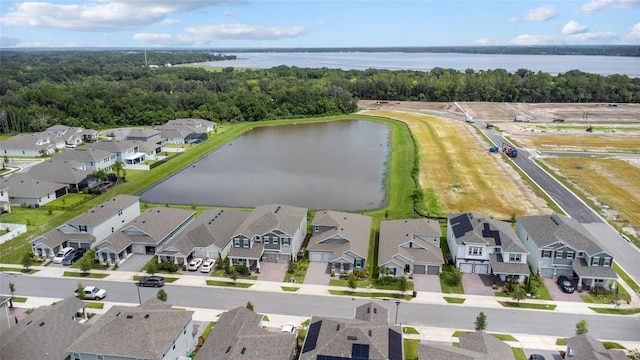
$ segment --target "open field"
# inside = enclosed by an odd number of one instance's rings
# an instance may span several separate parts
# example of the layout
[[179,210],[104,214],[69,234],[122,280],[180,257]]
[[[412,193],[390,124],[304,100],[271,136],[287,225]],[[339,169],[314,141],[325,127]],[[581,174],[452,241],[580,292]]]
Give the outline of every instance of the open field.
[[640,168],[624,160],[580,157],[564,157],[562,158],[547,158],[543,162],[557,173],[562,175],[576,188],[583,193],[599,212],[626,232],[636,237],[640,236],[640,185]]
[[405,101],[359,100],[358,103],[358,107],[363,109],[378,110],[392,109],[395,110],[418,111],[433,111],[444,112],[449,109],[454,110],[451,104],[439,102],[417,102]]
[[513,134],[511,137],[527,148],[534,148],[543,151],[561,150],[562,151],[584,151],[607,152],[623,152],[640,153],[640,131],[638,131],[636,136],[629,136],[613,134],[578,134],[580,135],[572,134],[560,135],[545,133],[534,135],[514,136]]
[[[442,215],[452,212],[461,212],[472,211],[487,214],[499,219],[509,219],[513,215],[528,215],[548,213],[549,209],[499,156],[493,156],[487,150],[487,146],[477,134],[466,124],[423,114],[383,110],[371,110],[362,112],[368,115],[381,116],[399,120],[407,123],[415,138],[419,148],[421,186],[425,191],[428,211],[432,214],[436,213]],[[437,198],[437,204],[433,203],[433,197]]]

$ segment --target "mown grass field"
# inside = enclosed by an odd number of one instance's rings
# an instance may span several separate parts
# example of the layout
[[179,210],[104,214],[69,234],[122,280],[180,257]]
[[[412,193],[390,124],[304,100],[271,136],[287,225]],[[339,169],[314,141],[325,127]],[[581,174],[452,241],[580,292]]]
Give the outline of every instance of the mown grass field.
[[543,135],[521,136],[516,136],[519,142],[530,148],[534,148],[544,151],[560,150],[567,151],[581,151],[604,152],[629,152],[636,153],[640,152],[640,137],[632,136],[622,136],[616,137],[609,135],[573,135]]
[[420,162],[420,177],[421,185],[425,192],[426,207],[430,214],[444,215],[448,213],[472,211],[487,214],[499,219],[509,219],[513,215],[524,215],[543,214],[533,200],[536,196],[531,192],[523,189],[517,182],[515,176],[505,171],[498,162],[504,160],[494,154],[489,153],[487,144],[478,142],[466,124],[422,114],[381,110],[371,110],[364,114],[382,116],[405,122],[416,140]]
[[594,196],[599,202],[609,206],[620,213],[620,220],[615,222],[621,227],[625,226],[640,227],[640,178],[640,169],[625,161],[614,159],[575,157],[548,158],[544,161],[567,177],[570,182],[575,184],[588,196]]

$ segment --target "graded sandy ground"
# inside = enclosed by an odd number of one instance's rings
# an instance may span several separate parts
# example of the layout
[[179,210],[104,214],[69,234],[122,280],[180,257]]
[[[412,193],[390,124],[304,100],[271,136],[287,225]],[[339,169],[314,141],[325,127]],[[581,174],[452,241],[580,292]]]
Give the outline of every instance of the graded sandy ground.
[[[362,110],[362,114],[386,117],[402,121],[408,125],[419,146],[420,166],[420,181],[428,200],[430,192],[436,195],[441,214],[472,211],[489,215],[499,219],[510,219],[512,215],[530,215],[551,213],[545,202],[534,193],[531,189],[505,161],[500,155],[488,153],[486,142],[465,123],[440,117],[411,112],[384,110]],[[419,103],[412,111],[434,110]]]

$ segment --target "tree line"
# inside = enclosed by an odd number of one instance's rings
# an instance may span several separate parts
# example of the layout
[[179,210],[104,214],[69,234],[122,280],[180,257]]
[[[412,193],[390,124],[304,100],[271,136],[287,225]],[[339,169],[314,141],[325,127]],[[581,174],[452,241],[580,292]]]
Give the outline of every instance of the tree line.
[[[435,68],[428,72],[404,70],[346,70],[322,68],[312,69],[283,66],[266,69],[236,69],[222,66],[222,71],[211,71],[202,68],[177,66],[152,68],[145,66],[144,52],[102,51],[60,51],[38,52],[2,51],[0,58],[0,132],[27,132],[40,131],[54,124],[99,128],[116,126],[159,125],[171,119],[194,117],[220,122],[259,121],[283,118],[306,117],[351,113],[357,110],[357,99],[448,102],[454,101],[527,102],[640,102],[640,79],[619,75],[602,76],[574,70],[554,76],[547,73],[520,69],[512,74],[502,69],[482,71]],[[147,63],[172,64],[225,60],[227,56],[205,51],[181,51],[151,52],[147,51]]]

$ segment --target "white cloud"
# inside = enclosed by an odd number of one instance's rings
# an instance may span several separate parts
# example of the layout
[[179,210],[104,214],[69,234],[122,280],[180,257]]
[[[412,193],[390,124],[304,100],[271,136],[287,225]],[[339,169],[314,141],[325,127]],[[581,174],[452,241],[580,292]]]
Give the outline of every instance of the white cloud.
[[627,36],[628,39],[634,41],[640,41],[640,23],[636,23],[631,29],[631,31]]
[[591,13],[595,12],[609,8],[631,8],[640,5],[640,0],[592,0],[586,4],[581,7],[581,12],[586,13]]
[[217,25],[189,27],[184,29],[185,34],[166,34],[138,33],[133,35],[134,39],[151,45],[164,46],[182,46],[186,45],[197,46],[203,46],[212,44],[216,41],[232,39],[237,40],[276,40],[284,38],[293,38],[305,33],[309,30],[300,26],[292,27],[271,27],[253,26],[241,24],[221,24]]
[[0,34],[0,47],[12,47],[17,46],[20,42],[20,40],[16,38],[6,34]]
[[536,35],[526,34],[518,36],[503,43],[506,45],[560,45],[601,44],[606,43],[618,37],[618,33],[614,32],[587,32],[568,35]]
[[512,22],[523,21],[541,22],[549,20],[555,18],[558,14],[554,6],[552,5],[545,5],[537,8],[529,9],[524,15],[517,17],[513,17],[508,20]]
[[233,17],[236,15],[233,12],[229,11],[225,11],[223,14],[224,17]]
[[180,23],[180,20],[174,19],[170,19],[166,18],[160,22],[160,25],[168,25]]
[[0,18],[0,22],[6,25],[10,25],[49,28],[84,31],[114,31],[135,29],[145,25],[161,22],[170,14],[190,11],[218,4],[240,2],[233,0],[139,0],[135,1],[123,0],[100,0],[95,2],[72,4],[57,4],[49,2],[27,2],[17,3],[14,9]]
[[586,25],[582,25],[572,20],[567,23],[563,28],[561,32],[562,35],[569,35],[587,32],[588,28]]

